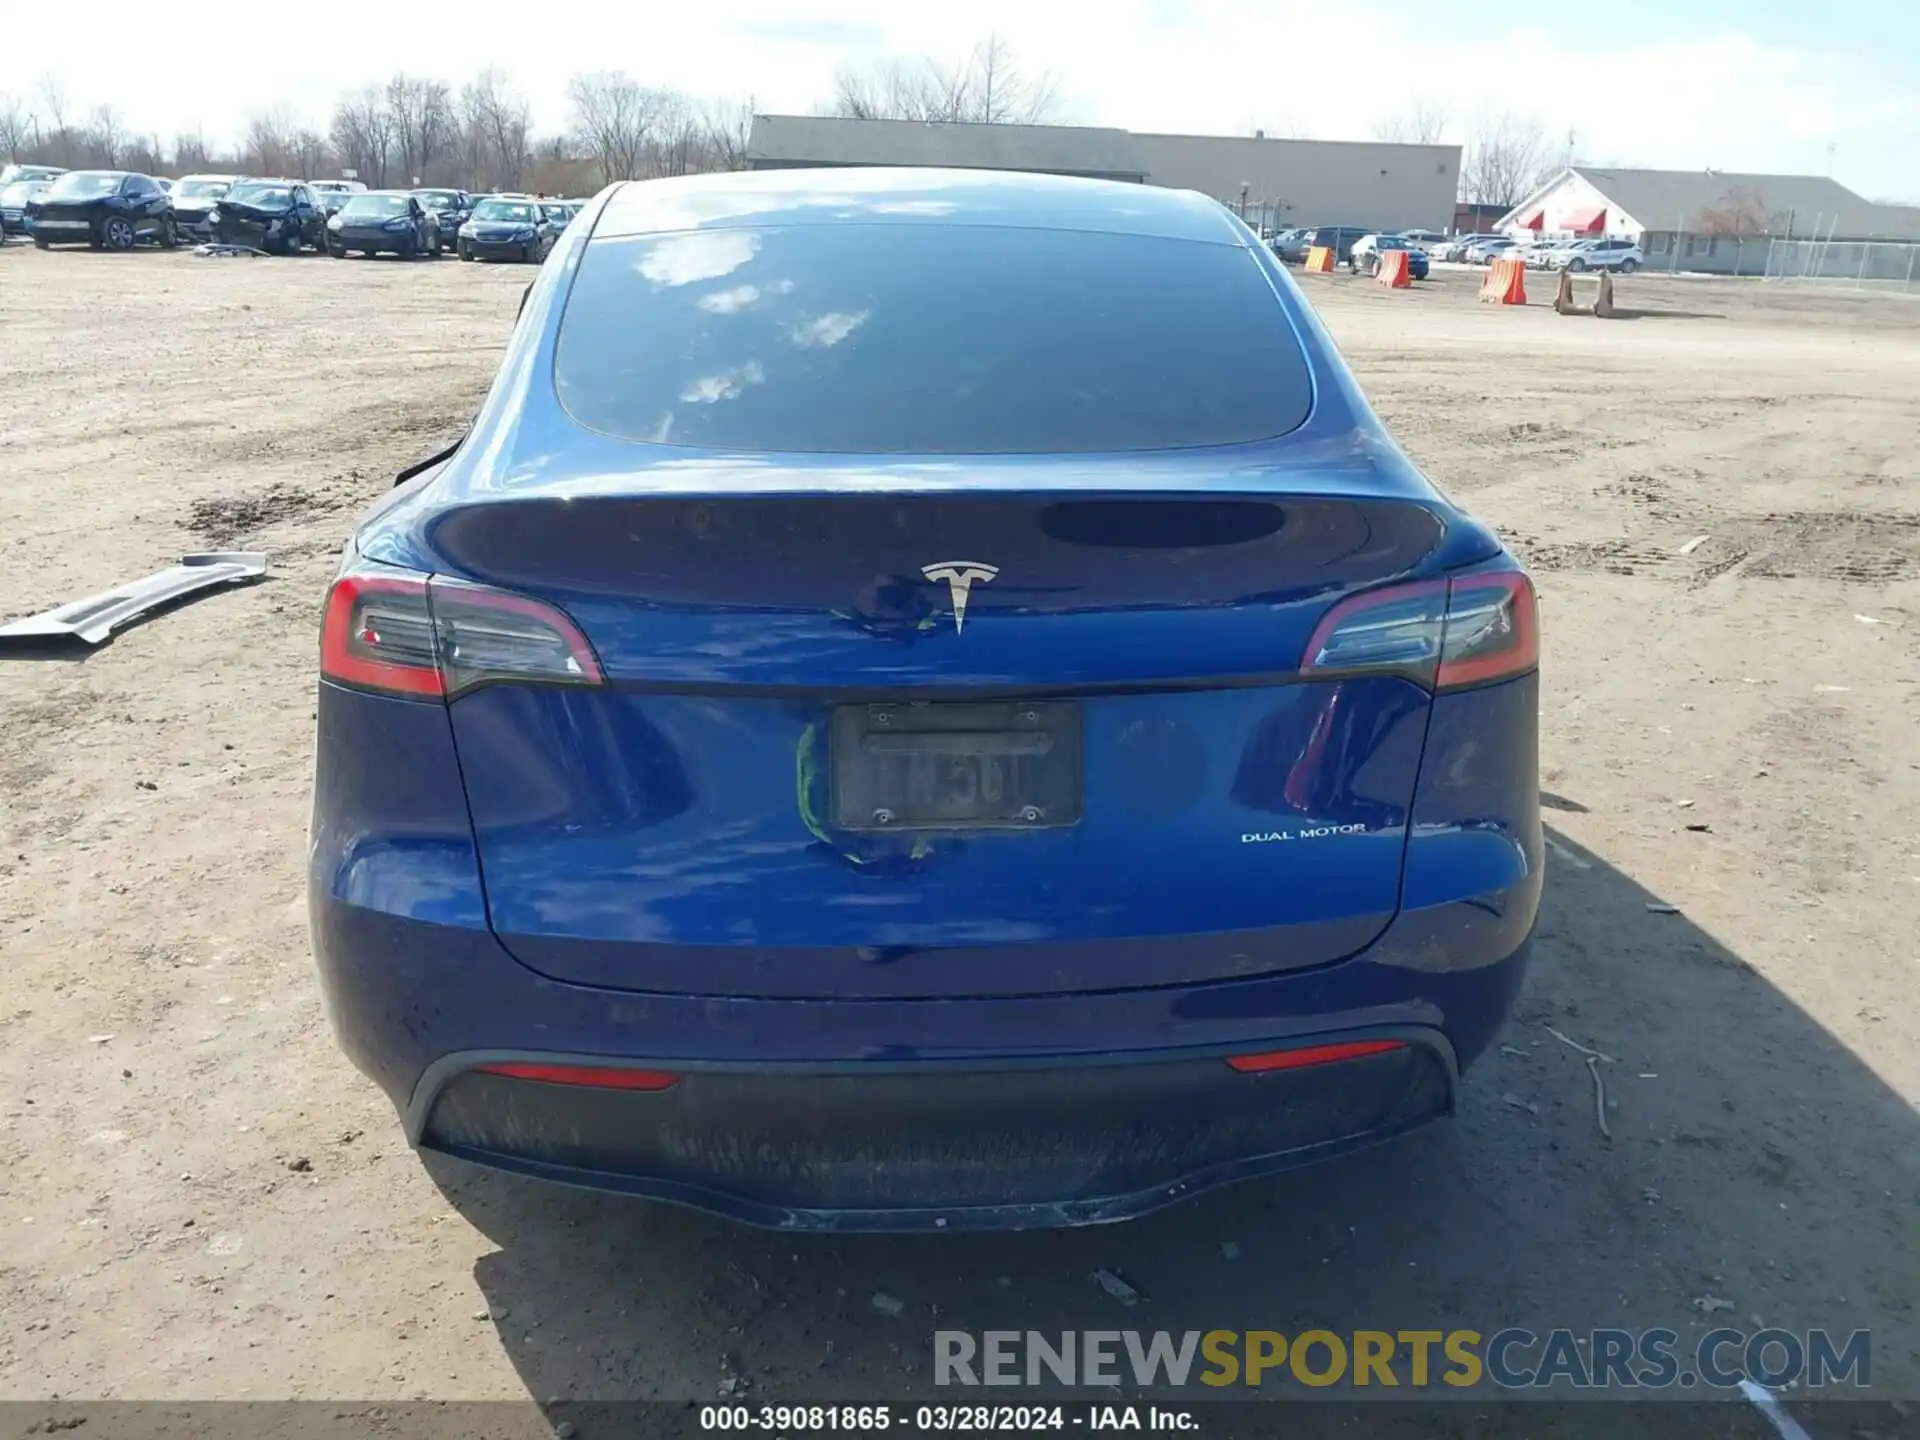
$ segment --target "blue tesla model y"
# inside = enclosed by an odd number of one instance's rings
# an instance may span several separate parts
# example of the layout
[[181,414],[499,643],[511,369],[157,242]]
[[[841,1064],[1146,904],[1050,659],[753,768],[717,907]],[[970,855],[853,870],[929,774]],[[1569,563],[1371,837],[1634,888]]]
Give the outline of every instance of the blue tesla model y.
[[694,1205],[759,1224],[804,1229],[978,1229],[1115,1221],[1214,1186],[1392,1137],[1452,1111],[1463,1067],[1491,1043],[1519,986],[1541,891],[1535,595],[1512,555],[1422,476],[1388,436],[1281,262],[1215,200],[1138,185],[967,171],[822,169],[672,179],[610,187],[567,231],[525,299],[493,387],[465,440],[398,486],[357,528],[324,608],[310,867],[311,932],[332,1020],[347,1054],[390,1095],[415,1146],[503,1170]]

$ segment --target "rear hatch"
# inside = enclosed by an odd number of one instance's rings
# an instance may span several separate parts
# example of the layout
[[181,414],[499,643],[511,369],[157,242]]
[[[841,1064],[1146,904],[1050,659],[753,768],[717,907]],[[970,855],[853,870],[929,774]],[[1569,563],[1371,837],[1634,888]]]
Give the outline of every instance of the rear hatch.
[[1393,674],[1305,681],[1295,673],[1316,624],[1343,595],[1408,572],[1440,543],[1442,520],[1412,500],[1287,496],[1050,494],[1038,493],[667,496],[648,494],[479,502],[444,511],[430,526],[431,547],[464,576],[559,605],[581,628],[606,672],[605,686],[482,685],[450,704],[494,928],[519,961],[555,979],[637,990],[730,995],[876,997],[1074,992],[1199,981],[1321,965],[1361,949],[1391,920],[1429,702],[1425,689]]

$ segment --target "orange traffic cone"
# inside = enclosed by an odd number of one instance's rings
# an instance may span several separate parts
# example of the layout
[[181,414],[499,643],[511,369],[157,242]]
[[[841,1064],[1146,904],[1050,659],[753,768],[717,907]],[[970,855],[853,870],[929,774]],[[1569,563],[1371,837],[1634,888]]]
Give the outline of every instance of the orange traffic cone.
[[1401,250],[1385,250],[1380,252],[1376,278],[1381,285],[1391,288],[1411,288],[1408,252]]
[[1309,248],[1305,269],[1312,273],[1331,273],[1334,268],[1334,254],[1331,248],[1317,245]]

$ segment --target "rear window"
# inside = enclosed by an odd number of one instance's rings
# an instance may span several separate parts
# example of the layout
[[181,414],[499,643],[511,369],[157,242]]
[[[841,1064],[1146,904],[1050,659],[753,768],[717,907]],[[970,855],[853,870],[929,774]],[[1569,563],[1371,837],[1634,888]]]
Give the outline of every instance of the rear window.
[[1308,416],[1312,380],[1298,343],[1257,259],[1239,247],[1134,235],[978,226],[844,224],[698,231],[596,240],[586,248],[560,329],[554,377],[562,403],[579,423],[626,439],[711,448],[828,453],[967,454],[1155,450],[1245,442],[1288,433]]

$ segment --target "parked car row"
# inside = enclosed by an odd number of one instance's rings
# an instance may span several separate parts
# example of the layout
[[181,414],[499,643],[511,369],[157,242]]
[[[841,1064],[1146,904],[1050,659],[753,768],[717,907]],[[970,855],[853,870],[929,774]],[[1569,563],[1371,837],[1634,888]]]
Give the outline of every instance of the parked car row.
[[41,249],[64,243],[84,243],[96,249],[125,250],[147,240],[169,249],[182,242],[223,244],[290,256],[311,248],[340,258],[391,253],[407,258],[432,257],[454,248],[463,260],[508,259],[539,264],[585,203],[519,194],[477,196],[458,189],[370,190],[359,181],[248,177],[228,174],[197,174],[169,180],[123,171],[62,171],[54,167],[9,165],[0,181],[0,235],[27,235]]
[[1423,281],[1429,274],[1428,246],[1436,236],[1432,231],[1385,232],[1356,226],[1322,226],[1285,230],[1271,237],[1267,243],[1285,263],[1304,263],[1310,249],[1318,247],[1332,251],[1336,262],[1354,271],[1364,268],[1371,274],[1377,274],[1380,266],[1379,252],[1383,250],[1406,250],[1409,256],[1408,271],[1411,278]]

